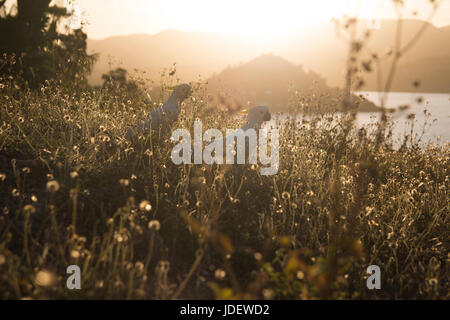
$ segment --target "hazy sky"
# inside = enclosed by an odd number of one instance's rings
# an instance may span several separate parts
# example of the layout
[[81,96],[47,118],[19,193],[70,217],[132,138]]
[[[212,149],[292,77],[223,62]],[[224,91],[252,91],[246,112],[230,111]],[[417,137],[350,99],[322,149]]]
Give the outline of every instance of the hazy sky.
[[[340,17],[344,14],[354,14],[359,6],[359,16],[363,18],[392,18],[396,17],[391,0],[220,0],[73,0],[84,14],[84,19],[88,24],[85,28],[90,38],[98,39],[116,35],[138,33],[148,33],[153,34],[166,29],[233,32],[262,36],[266,34],[288,33],[300,28],[311,22],[327,22],[333,17]],[[430,9],[429,0],[404,0],[406,7],[404,11],[406,17],[411,18],[414,11],[418,12],[417,18],[425,18],[429,13]],[[432,22],[438,26],[450,25],[450,0],[441,0],[442,4],[438,13]],[[54,0],[54,2],[68,2],[68,0]],[[7,1],[14,4],[14,0]]]

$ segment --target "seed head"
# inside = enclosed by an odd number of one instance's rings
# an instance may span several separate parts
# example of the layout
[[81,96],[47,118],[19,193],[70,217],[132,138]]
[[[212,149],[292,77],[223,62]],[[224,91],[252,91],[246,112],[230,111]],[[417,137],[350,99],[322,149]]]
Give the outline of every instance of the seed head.
[[59,183],[55,180],[50,180],[52,181],[48,181],[46,187],[47,187],[47,191],[51,192],[52,193],[56,192],[58,191],[60,187]]
[[157,231],[160,230],[160,222],[157,220],[151,220],[148,225],[148,228],[151,230]]

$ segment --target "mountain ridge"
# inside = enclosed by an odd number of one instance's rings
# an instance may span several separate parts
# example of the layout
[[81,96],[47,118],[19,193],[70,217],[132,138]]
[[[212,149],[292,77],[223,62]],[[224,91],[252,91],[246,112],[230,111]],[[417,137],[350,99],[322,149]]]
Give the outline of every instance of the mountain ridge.
[[[272,39],[272,45],[257,39],[247,39],[221,33],[193,31],[188,32],[171,29],[152,35],[144,34],[124,35],[116,36],[101,40],[88,40],[88,49],[90,53],[95,52],[100,53],[100,58],[90,79],[91,83],[97,84],[101,83],[101,75],[109,70],[108,55],[116,57],[112,65],[120,65],[130,71],[136,69],[145,70],[148,76],[155,80],[159,79],[159,71],[171,67],[173,63],[177,62],[177,75],[183,81],[190,81],[199,78],[206,79],[226,68],[252,59],[264,53],[272,53],[312,70],[324,77],[329,85],[342,87],[344,79],[345,63],[348,47],[337,39],[335,30],[331,24],[315,24],[311,32],[304,32],[298,36],[290,35],[295,41],[286,36]],[[445,65],[450,65],[450,42],[445,40],[450,38],[450,26],[438,28],[430,24],[423,37],[399,65],[400,80],[394,83],[395,90],[404,91],[413,91],[410,78],[424,78],[422,83],[427,84],[425,88],[434,92],[448,88],[445,92],[450,92],[450,75],[439,72],[430,73],[426,66],[421,66],[416,61],[433,61],[433,57],[437,55],[445,58],[440,60]],[[397,22],[393,20],[381,20],[380,30],[374,30],[368,45],[376,51],[381,52],[389,46],[393,37],[393,29]],[[423,24],[420,20],[404,20],[404,43],[408,42]],[[361,90],[376,91],[376,80],[373,75],[367,75],[367,86]],[[416,65],[414,73],[409,77],[410,69],[407,65]]]

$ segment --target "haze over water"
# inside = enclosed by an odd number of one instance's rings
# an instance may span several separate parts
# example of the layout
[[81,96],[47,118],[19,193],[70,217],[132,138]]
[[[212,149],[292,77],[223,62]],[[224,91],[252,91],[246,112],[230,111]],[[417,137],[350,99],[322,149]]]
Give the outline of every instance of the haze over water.
[[[403,141],[405,134],[410,134],[412,121],[414,122],[414,129],[413,134],[416,140],[421,137],[420,144],[423,145],[430,143],[439,145],[450,142],[450,94],[418,93],[391,92],[388,97],[386,105],[387,108],[396,108],[407,105],[410,107],[406,110],[402,111],[398,111],[392,114],[388,114],[389,119],[394,122],[393,133],[394,145],[398,147]],[[376,128],[375,124],[380,120],[381,113],[377,112],[359,112],[357,115],[357,124],[359,128],[363,126],[370,131]],[[369,100],[378,105],[380,104],[380,93],[376,92],[356,92],[354,93],[363,95]],[[275,126],[278,119],[282,122],[288,120],[291,115],[288,113],[283,113],[278,116],[273,117],[271,121],[266,124],[269,126]],[[409,114],[416,114],[413,120],[408,120]],[[425,116],[424,109],[432,114],[429,117]],[[422,135],[425,122],[426,121],[425,133]],[[417,102],[419,98],[422,98],[422,103]],[[302,113],[297,116],[303,118]]]
[[[405,132],[410,130],[410,120],[406,120],[409,114],[414,113],[415,117],[414,132],[420,135],[426,118],[424,112],[425,108],[431,115],[425,133],[422,139],[422,143],[444,143],[450,141],[450,94],[418,93],[391,92],[388,97],[386,105],[389,108],[396,108],[400,106],[407,105],[411,107],[407,110],[397,112],[392,116],[395,122],[394,131],[394,139],[401,137]],[[357,118],[359,125],[367,125],[375,122],[379,120],[381,114],[375,113],[359,113]],[[367,99],[377,104],[380,102],[380,93],[376,92],[358,92],[364,95]],[[422,103],[417,102],[419,98],[423,99]]]

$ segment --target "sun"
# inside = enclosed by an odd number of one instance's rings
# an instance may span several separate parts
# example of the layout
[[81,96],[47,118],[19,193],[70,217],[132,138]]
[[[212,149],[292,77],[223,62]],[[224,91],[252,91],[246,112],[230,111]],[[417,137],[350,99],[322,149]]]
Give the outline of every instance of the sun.
[[340,17],[349,6],[348,1],[312,0],[280,0],[276,1],[260,0],[231,0],[225,1],[199,0],[181,1],[164,7],[164,14],[167,19],[166,24],[168,28],[189,31],[222,32],[264,37],[288,33],[301,28],[311,23],[328,21],[333,17]]

